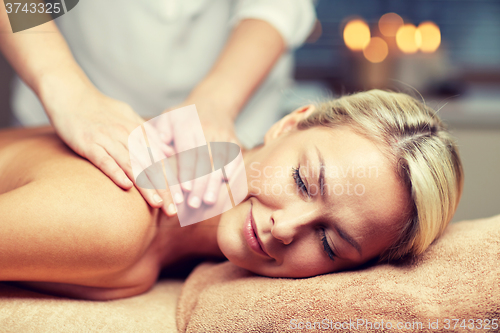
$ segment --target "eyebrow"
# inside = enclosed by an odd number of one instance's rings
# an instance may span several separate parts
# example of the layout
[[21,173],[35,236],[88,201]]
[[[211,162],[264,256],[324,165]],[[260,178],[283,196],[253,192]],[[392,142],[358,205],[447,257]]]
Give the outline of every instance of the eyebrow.
[[320,168],[318,182],[321,196],[323,196],[324,192],[323,191],[325,180],[325,166],[323,157],[320,151],[317,146],[315,146],[317,154],[320,164]]
[[335,226],[335,228],[339,234],[341,238],[342,238],[346,241],[357,250],[360,256],[362,256],[361,249],[360,245],[349,235],[342,229],[337,226]]
[[[320,187],[320,191],[322,197],[323,195],[323,190],[325,182],[325,165],[323,157],[320,151],[317,146],[315,146],[317,154],[320,164],[320,170],[319,174],[318,183]],[[362,253],[361,248],[358,242],[355,241],[353,237],[352,237],[337,225],[334,225],[335,228],[342,239],[343,239],[356,249],[360,255],[361,257]]]

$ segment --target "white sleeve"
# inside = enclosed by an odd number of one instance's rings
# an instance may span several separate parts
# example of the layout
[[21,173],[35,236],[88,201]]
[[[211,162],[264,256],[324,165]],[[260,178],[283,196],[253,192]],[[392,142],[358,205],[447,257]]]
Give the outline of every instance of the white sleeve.
[[234,26],[241,20],[250,18],[263,20],[275,27],[282,36],[288,48],[290,49],[299,47],[309,35],[316,21],[316,15],[313,0],[237,0],[234,16],[231,19],[230,24]]

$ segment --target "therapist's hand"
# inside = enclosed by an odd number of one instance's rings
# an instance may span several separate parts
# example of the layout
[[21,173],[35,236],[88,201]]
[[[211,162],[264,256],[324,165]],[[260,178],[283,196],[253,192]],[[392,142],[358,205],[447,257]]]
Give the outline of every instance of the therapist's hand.
[[[84,87],[71,87],[66,90],[64,99],[54,99],[58,102],[43,106],[51,108],[50,117],[57,133],[64,142],[78,154],[90,161],[120,187],[127,190],[133,186],[134,177],[131,166],[131,160],[128,147],[129,134],[136,128],[144,124],[145,120],[135,113],[128,104],[111,98],[99,92],[95,87],[86,86]],[[173,202],[167,189],[146,189],[138,187],[138,189],[147,202],[154,208],[162,207],[166,201]],[[174,153],[167,145],[160,143],[159,137],[156,137],[155,147],[162,147],[163,153],[167,155]]]
[[[232,142],[240,145],[235,133],[234,123],[233,119],[224,112],[215,108],[209,101],[198,100],[194,99],[188,99],[183,103],[173,108],[167,109],[166,112],[180,108],[188,105],[195,104],[207,144],[211,142]],[[157,122],[156,127],[163,142],[172,145],[176,152],[181,152],[193,147],[204,145],[203,137],[190,126],[188,121],[181,119],[172,119],[168,117],[161,117],[159,122]],[[188,205],[193,208],[198,208],[203,203],[208,205],[212,205],[216,202],[223,180],[217,173],[212,173],[211,177],[198,178],[192,181],[181,183],[182,189],[185,193]],[[197,163],[204,163],[203,161],[183,160],[179,157],[178,164],[178,169],[179,179],[193,179]],[[226,177],[230,178],[232,169],[226,168]],[[221,160],[229,162],[225,155],[216,157]],[[176,140],[176,137],[182,137],[184,140]],[[173,124],[182,124],[179,126],[170,126]],[[189,141],[185,139],[187,137],[191,138]],[[182,118],[182,114],[178,117]]]
[[[265,21],[256,19],[243,19],[233,30],[224,48],[206,77],[194,87],[185,101],[176,108],[187,105],[195,104],[202,124],[207,142],[214,141],[226,141],[238,143],[234,129],[234,121],[241,110],[261,83],[267,76],[276,62],[286,50],[285,41],[280,32],[271,24]],[[209,179],[208,184],[202,183],[199,179],[184,186],[184,190],[190,192],[188,196],[188,204],[192,207],[199,206],[202,197],[205,204],[212,204],[212,198],[216,198],[221,185],[221,179]],[[176,134],[182,131],[189,131],[189,128],[180,128],[176,127],[171,129],[166,142],[174,141],[176,151],[180,151],[178,145],[182,144],[175,141]],[[231,175],[234,170],[226,170],[226,176],[231,180]],[[159,132],[168,131],[168,125],[164,128],[159,128]],[[183,172],[181,163],[179,163],[179,172]]]

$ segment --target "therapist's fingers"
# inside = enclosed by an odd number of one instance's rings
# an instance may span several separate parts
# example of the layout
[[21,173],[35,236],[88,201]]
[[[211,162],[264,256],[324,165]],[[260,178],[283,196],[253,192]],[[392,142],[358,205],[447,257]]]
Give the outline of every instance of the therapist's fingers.
[[193,183],[193,189],[190,193],[188,197],[188,201],[187,202],[190,207],[195,208],[199,208],[203,202],[203,197],[207,184],[209,177],[210,176],[208,176],[196,179]]
[[[164,200],[157,191],[157,190],[150,189],[155,187],[149,178],[144,180],[143,181],[142,185],[145,187],[139,186],[137,186],[138,191],[140,192],[143,197],[148,203],[148,204],[154,208],[161,208],[164,204]],[[166,197],[165,193],[163,196]]]
[[[183,190],[190,192],[193,188],[193,180],[195,177],[197,158],[197,149],[191,149],[185,150],[181,145],[176,146],[178,151],[182,151],[177,156],[178,169],[179,181]],[[196,147],[193,143],[190,147]]]
[[216,143],[210,145],[211,151],[212,164],[214,167],[214,171],[211,176],[208,182],[203,198],[203,202],[209,205],[214,204],[217,200],[223,179],[223,174],[220,170],[221,166],[225,166],[227,163],[227,153],[224,144]]
[[164,213],[168,216],[173,216],[177,213],[176,206],[174,203],[173,196],[169,189],[165,189],[159,190],[158,188],[157,193],[162,199],[163,200],[163,204],[161,208]]
[[[184,195],[179,185],[179,181],[176,175],[172,170],[172,166],[169,161],[165,160],[162,164],[163,169],[167,178],[168,191],[169,195],[166,197],[162,196],[164,200],[163,210],[167,216],[172,216],[176,214],[176,208],[180,206],[184,201]],[[172,182],[172,184],[168,184],[168,180]],[[162,193],[159,194],[162,195]]]
[[199,147],[197,150],[197,155],[195,169],[195,173],[193,182],[193,188],[191,192],[188,197],[188,205],[193,208],[198,208],[201,206],[205,192],[206,187],[209,180],[212,168],[211,167],[210,157],[208,153],[208,149],[205,145],[205,147]]
[[177,205],[182,204],[184,201],[184,195],[182,191],[179,186],[174,186],[176,187],[169,187],[170,192],[174,203]]
[[[152,160],[150,154],[144,150],[146,143],[141,131],[136,131],[136,133],[130,138],[127,146],[130,148],[129,154],[130,158],[130,168],[126,167],[124,168],[131,179],[134,179],[136,187],[147,202],[154,208],[159,208],[170,202],[168,194],[163,191],[168,191],[162,165]],[[158,159],[164,158],[164,155],[160,152],[155,153]],[[140,176],[140,184],[137,183]]]
[[85,154],[88,159],[92,163],[105,173],[113,182],[125,189],[130,189],[133,185],[129,178],[124,171],[118,164],[115,159],[111,157],[109,152],[99,144],[95,143],[90,146],[89,151]]
[[[164,169],[165,165],[167,163],[166,157],[174,155],[174,149],[161,140],[159,134],[159,128],[148,123],[144,123],[144,128],[148,141],[153,161],[156,165],[156,170],[152,173],[147,173],[149,179],[155,178],[151,182],[152,186],[156,189],[156,193],[152,195],[156,200],[160,199],[155,195],[157,195],[163,200],[161,207],[164,213],[168,216],[174,216],[177,212],[175,203],[182,203],[183,199],[182,191],[177,187],[168,187],[167,179],[173,180],[174,176],[171,174],[169,178],[165,179],[166,174],[171,172],[169,168],[168,170]],[[155,202],[150,204],[155,207],[157,203]]]
[[218,173],[217,171],[213,173],[210,176],[203,198],[203,202],[208,205],[212,205],[216,202],[220,189],[222,185],[223,181],[220,171]]
[[147,202],[154,208],[161,208],[164,213],[168,216],[173,216],[177,214],[176,204],[179,204],[183,202],[183,198],[182,191],[176,187],[169,187],[166,179],[164,171],[169,172],[164,169],[163,163],[156,163],[148,167],[142,166],[143,171],[147,177],[142,179],[141,186],[137,186],[138,190]]
[[142,189],[142,193],[144,193],[146,201],[153,207],[161,207],[165,205],[165,199],[170,203],[172,202],[166,191],[168,190],[163,170],[161,163],[156,163],[144,169],[143,173],[144,172],[147,178],[146,187]]
[[173,131],[171,118],[168,112],[166,112],[159,116],[154,124],[154,126],[158,130],[159,136],[159,137],[164,143],[168,144],[172,143],[172,142],[174,138],[174,131]]
[[[168,143],[170,142],[166,142],[161,139],[162,132],[160,128],[151,125],[146,122],[143,125],[149,142],[149,146],[151,147],[155,160],[159,160],[165,157],[175,155],[175,151]],[[167,156],[161,156],[165,154]]]
[[[238,161],[234,161],[240,152],[241,149],[239,145],[237,146],[231,145],[227,145],[226,154],[226,158],[224,166],[224,170],[227,178],[229,180],[231,179],[239,164]],[[236,142],[232,142],[237,144],[239,144]]]

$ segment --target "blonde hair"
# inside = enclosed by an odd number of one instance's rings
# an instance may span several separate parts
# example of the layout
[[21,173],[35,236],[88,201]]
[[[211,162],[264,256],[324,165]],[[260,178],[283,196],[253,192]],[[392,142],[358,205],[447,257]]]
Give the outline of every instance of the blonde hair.
[[334,127],[340,125],[347,125],[376,142],[381,143],[388,158],[393,159],[396,173],[408,189],[411,199],[411,214],[406,217],[397,233],[393,245],[380,255],[379,261],[397,260],[409,255],[418,255],[425,251],[430,244],[441,235],[453,216],[459,203],[463,187],[463,170],[456,144],[434,110],[410,96],[403,93],[388,92],[379,90],[370,90],[326,102],[318,105],[313,113],[299,122],[298,129],[305,129],[317,126]]

